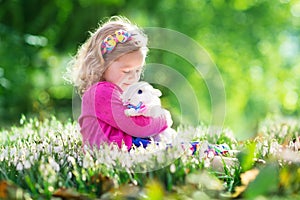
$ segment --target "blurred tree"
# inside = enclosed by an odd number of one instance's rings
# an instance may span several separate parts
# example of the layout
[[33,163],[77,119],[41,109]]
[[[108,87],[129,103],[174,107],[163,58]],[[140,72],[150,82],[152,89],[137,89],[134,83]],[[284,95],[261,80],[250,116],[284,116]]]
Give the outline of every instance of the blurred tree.
[[[299,86],[300,80],[297,75],[299,71],[300,29],[300,1],[269,1],[265,0],[255,1],[234,0],[236,1],[214,0],[212,1],[159,1],[152,4],[149,20],[146,25],[171,28],[186,34],[195,39],[209,52],[220,71],[225,84],[227,112],[225,124],[230,126],[238,132],[240,137],[246,137],[255,132],[258,122],[269,114],[278,114],[299,116],[300,103],[299,98],[300,92]],[[198,86],[200,102],[206,102],[204,109],[210,108],[209,104],[210,98],[205,91],[205,87]],[[173,61],[167,56],[159,56],[171,66],[178,66],[178,60]],[[144,6],[145,11],[150,7]]]
[[123,1],[99,1],[95,0],[85,1],[84,0],[74,1],[69,0],[63,1],[59,1],[45,0],[41,1],[33,0],[27,1],[23,0],[7,1],[0,1],[0,53],[1,57],[0,64],[0,122],[3,126],[8,122],[13,123],[18,121],[22,113],[38,115],[41,119],[54,114],[63,119],[72,117],[72,86],[64,84],[63,75],[66,66],[70,57],[70,52],[75,52],[77,48],[88,36],[88,31],[92,28],[96,28],[99,19],[106,17],[118,12]]

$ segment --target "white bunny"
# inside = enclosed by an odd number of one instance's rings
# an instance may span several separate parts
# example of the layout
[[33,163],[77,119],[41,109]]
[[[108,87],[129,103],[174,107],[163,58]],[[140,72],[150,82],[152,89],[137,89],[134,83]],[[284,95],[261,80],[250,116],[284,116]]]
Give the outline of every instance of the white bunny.
[[162,95],[161,91],[152,87],[148,82],[140,81],[129,86],[123,93],[121,97],[124,105],[128,107],[124,111],[127,116],[137,116],[141,115],[151,117],[157,117],[162,115],[166,116],[168,128],[162,132],[154,136],[153,137],[155,141],[161,141],[171,142],[176,135],[176,131],[173,129],[171,127],[173,123],[170,112],[168,110],[161,108],[161,102],[159,97]]

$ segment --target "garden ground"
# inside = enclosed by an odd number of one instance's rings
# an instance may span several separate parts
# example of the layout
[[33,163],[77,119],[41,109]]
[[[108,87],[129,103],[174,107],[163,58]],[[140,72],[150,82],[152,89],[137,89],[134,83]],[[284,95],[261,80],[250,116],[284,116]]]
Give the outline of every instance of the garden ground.
[[[233,198],[250,199],[300,199],[300,155],[298,149],[300,145],[298,135],[300,128],[300,121],[296,119],[268,119],[261,123],[257,135],[250,139],[243,141],[237,141],[230,129],[223,129],[212,133],[208,126],[188,127],[182,126],[178,128],[178,133],[186,138],[199,142],[198,148],[193,153],[189,142],[181,142],[179,146],[175,144],[171,147],[166,144],[150,145],[147,149],[141,148],[135,148],[128,153],[126,149],[119,149],[115,146],[103,146],[99,149],[82,148],[81,138],[77,123],[71,121],[63,124],[54,118],[41,122],[36,119],[27,119],[23,116],[20,122],[20,126],[1,131],[0,146],[0,199],[229,199]],[[227,144],[230,150],[222,155],[208,155],[203,146],[210,144]]]

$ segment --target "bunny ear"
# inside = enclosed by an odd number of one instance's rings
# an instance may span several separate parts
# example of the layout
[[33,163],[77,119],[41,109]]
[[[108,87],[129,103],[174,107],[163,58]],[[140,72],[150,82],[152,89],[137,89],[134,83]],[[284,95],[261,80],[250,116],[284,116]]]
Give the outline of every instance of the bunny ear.
[[160,90],[156,89],[152,89],[151,93],[156,96],[160,97],[162,94]]

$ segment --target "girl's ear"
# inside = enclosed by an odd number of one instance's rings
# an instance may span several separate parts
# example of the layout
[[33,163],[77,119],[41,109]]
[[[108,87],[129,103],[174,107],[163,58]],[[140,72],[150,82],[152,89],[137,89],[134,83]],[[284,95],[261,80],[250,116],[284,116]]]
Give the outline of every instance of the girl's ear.
[[160,97],[162,94],[160,90],[156,89],[152,89],[151,93],[156,96]]

